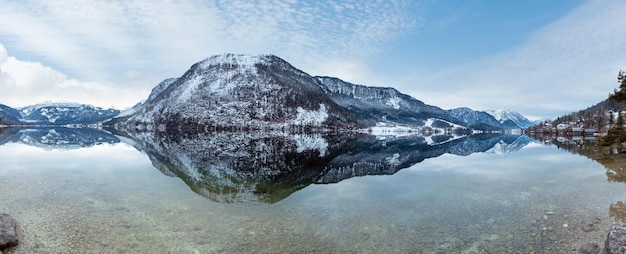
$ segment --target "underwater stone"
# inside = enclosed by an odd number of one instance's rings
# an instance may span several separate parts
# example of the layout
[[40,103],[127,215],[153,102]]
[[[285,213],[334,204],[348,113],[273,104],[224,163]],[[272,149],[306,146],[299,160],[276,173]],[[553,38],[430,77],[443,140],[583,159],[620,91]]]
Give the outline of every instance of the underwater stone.
[[8,214],[0,214],[0,248],[3,248],[19,244],[18,243],[18,240],[16,226],[16,220]]
[[582,226],[583,231],[588,232],[593,231],[595,229],[594,224],[589,223],[591,224],[586,224]]
[[579,248],[580,253],[585,254],[598,254],[600,251],[600,247],[598,244],[594,243],[586,243]]
[[601,222],[601,218],[597,217],[594,218],[590,221],[594,224],[599,224]]

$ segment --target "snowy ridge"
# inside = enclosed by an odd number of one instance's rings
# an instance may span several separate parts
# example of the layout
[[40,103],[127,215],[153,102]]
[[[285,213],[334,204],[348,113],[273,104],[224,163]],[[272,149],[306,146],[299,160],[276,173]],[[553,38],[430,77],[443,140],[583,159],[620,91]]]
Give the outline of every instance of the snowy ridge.
[[47,101],[42,103],[31,105],[19,108],[18,109],[22,115],[22,116],[31,114],[32,112],[42,108],[70,108],[89,107],[93,107],[94,106],[82,104],[70,102],[55,102]]
[[24,107],[15,110],[19,115],[16,120],[20,122],[32,125],[61,125],[84,124],[94,124],[103,122],[116,116],[121,112],[115,109],[103,109],[99,107],[95,107],[91,105],[74,103],[57,103],[48,102]]
[[490,125],[496,127],[500,127],[501,123],[493,116],[486,112],[482,111],[476,111],[466,107],[457,108],[448,110],[446,111],[454,117],[470,125],[482,123]]
[[373,87],[349,83],[337,78],[318,76],[315,78],[318,84],[330,98],[334,102],[356,114],[362,121],[369,122],[368,125],[374,126],[381,122],[393,125],[414,126],[423,126],[427,118],[436,118],[462,125],[463,123],[457,119],[452,117],[445,111],[440,108],[428,105],[408,95],[400,93],[396,89],[387,87]]
[[505,109],[500,109],[496,110],[491,110],[485,111],[491,115],[501,123],[505,123],[507,120],[511,120],[516,125],[520,128],[524,129],[533,126],[533,122],[532,122],[522,115],[520,113],[512,111]]

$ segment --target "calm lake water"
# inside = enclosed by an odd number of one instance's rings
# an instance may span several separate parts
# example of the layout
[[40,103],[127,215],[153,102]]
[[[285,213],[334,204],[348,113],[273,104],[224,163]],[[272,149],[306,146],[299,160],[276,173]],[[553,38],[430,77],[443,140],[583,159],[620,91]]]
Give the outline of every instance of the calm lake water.
[[[13,215],[20,222],[21,244],[4,253],[578,253],[578,248],[585,243],[603,243],[611,223],[619,219],[621,204],[626,198],[626,183],[608,180],[606,167],[589,158],[522,136],[447,138],[425,139],[421,137],[387,138],[366,136],[335,140],[321,135],[293,136],[277,133],[271,135],[222,133],[180,137],[149,134],[140,134],[123,138],[94,131],[79,132],[69,129],[47,129],[43,130],[4,130],[0,138],[0,211]],[[582,227],[593,223],[594,230],[586,233]]]

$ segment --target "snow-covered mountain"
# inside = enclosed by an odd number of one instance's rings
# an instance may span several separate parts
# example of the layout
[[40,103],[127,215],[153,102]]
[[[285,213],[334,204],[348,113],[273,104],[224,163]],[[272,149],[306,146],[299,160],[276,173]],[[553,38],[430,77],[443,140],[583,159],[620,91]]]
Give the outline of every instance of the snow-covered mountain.
[[497,110],[491,110],[485,111],[488,113],[501,123],[505,123],[507,120],[511,120],[514,124],[523,129],[526,128],[533,126],[533,122],[532,122],[528,119],[522,115],[520,113],[504,109],[501,109]]
[[182,128],[201,129],[219,129],[242,130],[300,128],[333,128],[341,126],[351,126],[357,123],[354,114],[336,104],[326,96],[313,77],[295,68],[285,61],[273,55],[250,56],[244,55],[225,54],[211,57],[195,64],[179,78],[166,80],[154,89],[148,99],[131,111],[112,121],[119,129],[178,129]]
[[366,122],[371,126],[379,123],[418,126],[423,126],[430,119],[438,119],[461,125],[465,125],[465,123],[457,120],[442,109],[434,106],[428,105],[408,95],[398,92],[395,88],[379,87],[373,87],[353,84],[337,78],[316,76],[316,79],[323,90],[334,102],[356,114],[359,119]]
[[391,88],[371,87],[352,84],[332,77],[313,77],[295,68],[285,61],[273,55],[254,56],[226,54],[214,56],[195,64],[179,78],[167,79],[154,88],[146,101],[123,113],[111,123],[121,129],[131,130],[136,129],[158,130],[187,128],[194,130],[220,129],[233,130],[285,129],[320,128],[328,129],[347,128],[360,128],[384,125],[389,126],[397,126],[424,127],[427,122],[445,123],[452,128],[465,126],[465,123],[451,116],[438,107],[427,105],[420,101]]
[[16,124],[20,123],[20,115],[19,111],[8,106],[1,104],[0,105],[0,125],[7,125]]
[[5,121],[10,124],[29,125],[58,125],[81,124],[92,124],[102,122],[118,115],[121,111],[114,109],[104,109],[99,107],[95,107],[91,105],[74,103],[42,103],[15,109],[4,105],[0,105],[0,122]]
[[471,127],[475,129],[479,128],[481,129],[485,129],[484,124],[494,127],[498,128],[502,128],[501,123],[497,120],[491,115],[486,112],[482,111],[476,111],[466,107],[457,108],[448,110],[447,109],[447,113],[456,118],[464,122]]
[[458,119],[467,123],[471,128],[478,129],[484,128],[484,124],[491,126],[507,130],[514,129],[523,129],[534,125],[533,123],[519,113],[508,110],[498,110],[478,111],[465,107],[464,107],[447,110],[450,115]]

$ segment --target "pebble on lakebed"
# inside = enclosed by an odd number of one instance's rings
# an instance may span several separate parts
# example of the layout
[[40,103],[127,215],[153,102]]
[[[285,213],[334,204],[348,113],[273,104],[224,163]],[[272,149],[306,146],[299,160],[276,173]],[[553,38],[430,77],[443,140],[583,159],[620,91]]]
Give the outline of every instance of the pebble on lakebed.
[[598,254],[600,251],[600,247],[598,244],[594,243],[586,243],[579,248],[580,253],[585,254]]
[[594,224],[590,223],[588,224],[586,224],[582,226],[583,231],[586,232],[590,232],[594,230],[595,228]]
[[594,224],[599,224],[601,222],[601,218],[597,217],[594,218],[590,221]]

